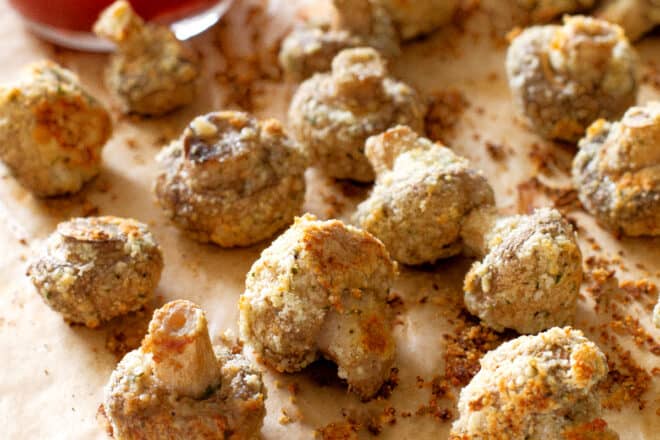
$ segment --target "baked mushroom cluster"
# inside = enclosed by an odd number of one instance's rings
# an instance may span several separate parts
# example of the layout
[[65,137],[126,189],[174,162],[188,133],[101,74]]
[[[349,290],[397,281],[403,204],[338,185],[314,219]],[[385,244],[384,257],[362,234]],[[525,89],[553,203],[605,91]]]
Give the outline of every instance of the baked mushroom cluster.
[[660,236],[660,147],[660,102],[650,102],[643,106],[630,108],[620,121],[612,122],[598,120],[592,124],[579,144],[580,149],[574,160],[572,173],[574,183],[583,206],[608,228],[629,236]]
[[127,354],[117,366],[104,390],[102,413],[107,419],[111,434],[117,440],[160,439],[184,440],[193,439],[257,439],[266,413],[264,403],[266,395],[260,372],[251,366],[238,347],[232,347],[225,343],[215,346],[211,343],[204,311],[190,301],[178,300],[166,304],[155,312],[141,347]]
[[613,119],[619,118],[630,106],[635,105],[638,87],[638,60],[636,54],[619,26],[598,19],[581,16],[565,17],[563,26],[554,25],[534,26],[526,29],[512,41],[507,53],[506,66],[510,86],[515,102],[537,133],[546,138],[572,142],[579,140],[588,126],[598,118]]
[[354,222],[383,242],[395,260],[410,265],[429,263],[461,253],[463,245],[460,233],[464,219],[474,208],[483,208],[494,205],[494,192],[482,173],[471,168],[469,162],[445,147],[420,136],[407,126],[398,126],[367,140],[365,154],[377,175],[375,185],[368,198],[359,205],[354,216]]
[[606,357],[594,343],[585,338],[581,331],[568,327],[560,328],[556,327],[534,336],[522,336],[503,344],[496,349],[487,353],[481,360],[481,369],[461,392],[458,403],[459,417],[452,426],[450,440],[481,439],[502,439],[521,440],[535,438],[560,439],[596,438],[602,440],[617,440],[619,436],[609,428],[602,418],[602,411],[597,391],[598,384],[606,377],[608,370]]
[[192,53],[185,48],[168,27],[144,22],[135,12],[128,1],[120,0],[115,2],[102,13],[94,26],[94,32],[99,36],[109,40],[117,46],[117,51],[113,56],[106,77],[107,85],[119,102],[124,112],[152,116],[162,115],[191,102],[195,95],[195,81],[199,73],[197,61]]
[[379,134],[391,127],[399,124],[406,125],[418,133],[423,133],[426,104],[413,88],[388,76],[385,62],[378,52],[369,47],[343,50],[332,60],[332,72],[315,75],[301,84],[291,101],[288,118],[292,134],[308,153],[312,164],[323,170],[328,176],[340,179],[350,179],[362,182],[374,181],[375,174],[364,152],[365,142],[369,136]]
[[159,281],[163,266],[163,259],[160,247],[146,225],[134,220],[107,216],[101,217],[75,218],[59,224],[55,232],[48,238],[42,251],[29,266],[27,273],[40,295],[49,306],[62,314],[66,322],[83,324],[89,327],[96,327],[105,321],[141,308],[153,299],[153,292]]
[[157,158],[161,168],[155,184],[155,191],[159,202],[173,222],[197,241],[212,242],[224,247],[247,246],[268,238],[291,223],[302,208],[305,192],[304,173],[308,160],[299,146],[286,135],[281,124],[275,119],[260,121],[243,112],[224,111],[211,113],[197,117],[188,125],[181,136],[162,151]]
[[100,169],[102,148],[110,136],[112,127],[110,115],[102,105],[83,88],[75,74],[50,61],[41,61],[28,66],[23,79],[16,83],[0,86],[0,158],[20,184],[38,196],[47,197],[74,193],[80,190],[84,184],[96,176]]
[[247,273],[245,291],[239,300],[241,336],[267,364],[282,372],[298,372],[321,356],[336,363],[339,377],[346,380],[350,389],[365,399],[372,397],[390,375],[395,353],[395,342],[392,334],[394,316],[387,299],[398,269],[382,243],[367,232],[348,226],[337,220],[321,221],[308,214],[300,218],[265,250]]

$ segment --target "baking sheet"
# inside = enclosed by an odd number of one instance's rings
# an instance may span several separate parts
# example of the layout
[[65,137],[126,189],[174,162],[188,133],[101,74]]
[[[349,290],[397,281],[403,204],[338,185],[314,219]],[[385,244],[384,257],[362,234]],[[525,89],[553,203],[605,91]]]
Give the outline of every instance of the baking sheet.
[[[107,439],[95,418],[104,385],[117,360],[107,342],[121,342],[120,334],[136,339],[145,318],[134,317],[97,330],[69,326],[37,296],[25,275],[26,260],[59,222],[73,215],[97,213],[133,217],[150,224],[164,251],[165,269],[157,293],[160,302],[182,297],[197,302],[205,308],[215,341],[225,330],[237,334],[238,300],[247,270],[267,243],[245,249],[226,250],[192,242],[171,225],[155,204],[150,187],[155,176],[154,157],[163,143],[175,137],[191,118],[208,110],[250,105],[258,116],[285,117],[287,100],[296,86],[279,81],[270,46],[293,19],[318,6],[282,0],[260,10],[257,1],[237,2],[224,23],[192,42],[204,59],[203,90],[195,104],[163,119],[144,120],[122,117],[114,110],[115,133],[103,152],[104,165],[100,176],[76,197],[46,201],[33,198],[0,167],[0,325],[0,439]],[[300,439],[348,432],[366,439],[377,433],[383,439],[446,438],[455,412],[451,398],[443,398],[442,377],[447,367],[447,337],[460,325],[475,326],[459,313],[462,278],[470,262],[459,258],[419,269],[404,269],[396,288],[399,315],[396,329],[398,374],[390,394],[364,404],[330,376],[323,364],[298,375],[280,375],[268,370],[264,375],[269,394],[263,435],[264,439]],[[513,109],[504,75],[505,32],[513,25],[507,18],[506,1],[486,0],[467,20],[407,46],[392,68],[394,73],[429,95],[435,94],[457,121],[454,127],[445,126],[440,134],[451,147],[485,171],[496,192],[498,206],[506,214],[529,209],[531,205],[548,203],[547,194],[568,211],[571,197],[566,188],[566,173],[575,149],[545,142],[530,133]],[[621,389],[603,395],[617,409],[607,410],[605,418],[624,440],[657,439],[660,431],[660,352],[656,351],[660,333],[651,327],[649,306],[657,292],[642,288],[659,280],[660,239],[618,239],[601,229],[579,209],[569,214],[580,227],[582,253],[607,259],[620,280],[650,280],[625,290],[616,289],[606,295],[623,297],[619,311],[638,318],[648,337],[637,345],[625,330],[613,333],[606,314],[594,312],[595,284],[585,285],[575,324],[602,346],[632,351],[632,360],[645,374],[627,367],[613,382],[631,380],[645,393],[625,403]],[[0,82],[16,79],[23,64],[48,56],[76,71],[93,94],[110,104],[101,79],[106,56],[63,51],[29,35],[4,0],[0,0]],[[345,216],[368,188],[332,182],[309,170],[306,209],[320,217]],[[660,59],[660,37],[654,36],[639,44],[645,80],[639,102],[660,98],[660,77],[652,61]],[[250,55],[255,44],[261,55]],[[592,259],[590,267],[605,263]],[[606,328],[608,344],[601,339]]]

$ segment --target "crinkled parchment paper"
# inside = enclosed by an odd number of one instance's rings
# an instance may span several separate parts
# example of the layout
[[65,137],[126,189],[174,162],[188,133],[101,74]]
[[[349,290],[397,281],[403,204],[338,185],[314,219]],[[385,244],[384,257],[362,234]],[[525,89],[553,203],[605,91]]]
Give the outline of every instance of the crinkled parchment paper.
[[[204,306],[215,340],[227,330],[237,334],[237,304],[246,272],[266,243],[246,249],[225,250],[192,242],[171,225],[154,203],[151,187],[155,174],[154,157],[163,144],[175,137],[194,115],[211,110],[250,104],[257,115],[283,118],[294,85],[278,81],[272,52],[261,47],[262,55],[250,58],[251,47],[281,36],[281,31],[297,14],[294,1],[275,1],[266,10],[252,9],[245,0],[231,11],[224,24],[191,42],[204,58],[204,74],[197,103],[160,120],[141,120],[122,117],[114,110],[115,133],[103,152],[103,172],[82,194],[66,199],[40,201],[23,189],[0,167],[0,439],[81,439],[106,438],[95,418],[104,385],[118,358],[106,346],[136,331],[136,321],[118,321],[96,331],[68,325],[39,298],[25,276],[26,261],[58,223],[74,215],[98,213],[132,217],[150,224],[163,247],[166,265],[157,293],[160,302],[184,297]],[[494,0],[482,0],[482,7],[459,26],[451,26],[430,37],[407,45],[403,55],[392,65],[394,73],[429,95],[439,93],[449,115],[458,117],[455,126],[440,132],[451,147],[484,170],[496,190],[498,206],[507,214],[549,202],[548,192],[568,211],[572,193],[546,188],[566,188],[566,173],[575,148],[544,142],[532,135],[514,111],[504,75],[505,32],[512,27]],[[441,376],[445,375],[447,338],[465,318],[458,315],[462,278],[470,261],[455,259],[420,269],[403,269],[397,288],[398,376],[389,396],[363,404],[321,366],[297,375],[283,376],[270,371],[264,374],[269,393],[263,437],[267,439],[313,438],[316,429],[335,423],[335,428],[356,430],[364,439],[379,431],[381,439],[446,438],[455,410],[451,399],[444,398]],[[596,314],[586,283],[575,324],[603,347],[618,346],[620,352],[631,350],[633,362],[650,375],[628,369],[610,379],[617,395],[604,393],[613,409],[606,412],[606,419],[626,440],[660,438],[660,377],[651,370],[660,366],[660,356],[650,353],[660,338],[660,332],[651,329],[649,305],[655,294],[629,288],[636,295],[618,310],[638,320],[652,338],[637,345],[624,329],[615,334],[605,313]],[[101,83],[106,56],[58,50],[28,34],[15,13],[0,0],[0,81],[16,80],[23,64],[47,56],[78,72],[84,84],[99,98],[112,105]],[[657,283],[660,266],[660,239],[617,239],[597,226],[583,211],[575,210],[568,214],[580,225],[581,244],[585,257],[596,254],[608,260],[620,259],[611,265],[620,281],[646,278]],[[346,216],[355,202],[366,195],[367,188],[333,183],[310,171],[307,209],[321,217]],[[639,101],[660,97],[660,78],[651,61],[660,59],[660,38],[656,35],[638,44],[646,80]],[[616,384],[640,386],[643,393],[625,401],[629,390]],[[256,64],[267,79],[252,82]],[[609,343],[601,336],[606,329]]]

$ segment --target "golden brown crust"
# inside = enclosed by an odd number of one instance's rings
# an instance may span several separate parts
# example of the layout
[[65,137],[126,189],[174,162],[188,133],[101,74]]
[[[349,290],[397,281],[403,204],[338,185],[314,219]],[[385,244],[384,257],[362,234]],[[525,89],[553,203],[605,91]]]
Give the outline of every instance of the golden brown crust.
[[89,218],[76,218],[58,225],[57,230],[48,238],[43,251],[30,265],[27,272],[38,292],[49,306],[61,313],[67,322],[81,323],[89,327],[95,327],[112,318],[139,309],[153,298],[153,292],[159,281],[163,265],[161,250],[147,226],[134,220],[114,217],[93,217]]
[[620,28],[602,20],[579,16],[565,18],[563,26],[548,25],[530,27],[514,38],[508,50],[506,64],[510,88],[518,106],[536,131],[543,137],[571,142],[576,142],[592,122],[599,118],[619,118],[636,100],[638,85],[638,60],[636,54]]
[[199,73],[197,61],[191,52],[184,47],[167,27],[154,24],[145,24],[133,10],[127,1],[118,0],[102,12],[94,27],[94,32],[101,37],[109,39],[117,45],[118,51],[113,56],[107,74],[107,84],[122,106],[123,111],[147,115],[162,115],[191,102],[195,95],[195,81]]
[[292,372],[299,371],[321,355],[335,362],[339,368],[339,376],[346,379],[350,388],[366,399],[371,397],[389,376],[394,356],[394,342],[392,334],[393,314],[387,302],[388,293],[396,273],[396,265],[391,261],[383,244],[366,232],[345,225],[338,220],[320,221],[310,215],[305,215],[266,249],[247,275],[245,291],[240,300],[240,325],[242,337],[251,344],[267,363],[280,371]]
[[660,142],[660,102],[651,102],[643,106],[633,107],[627,111],[621,121],[612,123],[601,120],[594,122],[587,131],[586,135],[580,142],[580,150],[574,159],[573,168],[573,180],[580,199],[585,208],[610,229],[632,236],[648,235],[655,236],[660,235],[660,150],[656,147]]
[[461,392],[458,405],[461,417],[453,424],[450,440],[522,440],[532,438],[565,439],[587,439],[591,438],[618,439],[618,435],[609,429],[601,418],[601,408],[595,389],[596,385],[607,376],[607,365],[605,355],[578,330],[567,328],[554,328],[534,336],[522,336],[504,344],[487,354],[481,361],[481,370]]
[[155,184],[155,192],[159,202],[174,223],[195,239],[204,242],[213,242],[224,247],[247,246],[268,238],[291,223],[302,207],[305,191],[304,171],[307,165],[307,158],[298,145],[287,136],[279,122],[275,120],[259,121],[245,113],[228,111],[211,113],[195,118],[184,131],[180,138],[164,149],[158,156],[161,168]]
[[318,74],[301,84],[293,98],[289,108],[289,122],[293,134],[308,152],[313,164],[332,177],[366,182],[373,181],[375,174],[364,153],[366,139],[398,124],[410,126],[416,132],[423,133],[426,107],[419,95],[410,87],[389,77],[383,59],[375,50],[368,48],[358,48],[343,50],[333,61],[332,73]]
[[77,192],[84,184],[98,174],[101,162],[101,150],[111,134],[112,124],[108,112],[80,86],[78,79],[73,73],[49,61],[41,61],[28,66],[25,78],[18,83],[0,88],[0,156],[20,183],[38,196],[53,196]]
[[[265,413],[264,401],[266,396],[260,373],[244,358],[240,349],[231,348],[225,345],[212,348],[203,311],[188,301],[179,300],[167,304],[156,312],[141,348],[128,353],[117,366],[104,390],[103,413],[108,420],[113,437],[118,440],[183,439],[215,439],[222,438],[249,439],[258,438]],[[168,345],[166,341],[181,340],[183,330],[186,347]],[[204,370],[203,378],[193,373]],[[177,363],[178,370],[169,369]]]

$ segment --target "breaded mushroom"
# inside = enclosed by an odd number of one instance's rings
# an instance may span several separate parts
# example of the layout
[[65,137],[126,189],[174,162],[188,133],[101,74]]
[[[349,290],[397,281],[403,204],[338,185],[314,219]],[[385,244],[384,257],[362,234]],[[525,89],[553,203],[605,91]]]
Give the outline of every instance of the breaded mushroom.
[[515,6],[522,14],[525,18],[525,23],[543,23],[551,20],[564,14],[569,14],[584,11],[593,7],[596,2],[595,0],[516,0]]
[[389,377],[395,354],[395,342],[392,334],[394,316],[387,299],[397,271],[383,244],[368,233],[344,224],[337,220],[321,221],[308,214],[300,218],[265,250],[247,274],[245,291],[239,300],[241,337],[249,343],[267,364],[282,372],[297,372],[321,356],[337,363],[339,376],[347,381],[350,389],[365,399],[372,397]]
[[158,116],[190,103],[195,97],[195,81],[200,72],[194,55],[182,45],[169,28],[161,25],[145,23],[133,10],[128,1],[119,0],[103,11],[94,26],[94,32],[99,36],[114,42],[118,51],[113,55],[106,77],[107,86],[116,97],[125,113],[134,113],[150,116]]
[[153,299],[153,292],[159,281],[163,266],[163,257],[159,246],[147,226],[132,219],[105,216],[101,217],[76,218],[59,224],[55,232],[49,236],[42,252],[30,265],[27,272],[38,292],[49,306],[62,314],[66,322],[83,324],[89,327],[96,327],[104,321],[137,310]]
[[476,210],[468,218],[462,232],[465,244],[475,250],[475,254],[485,255],[481,260],[474,263],[464,280],[464,299],[467,309],[482,320],[484,324],[498,331],[513,329],[520,333],[535,333],[553,326],[565,325],[571,322],[574,316],[582,275],[582,257],[573,228],[555,209],[542,208],[529,215],[514,216],[497,219],[493,212],[489,215],[487,210]]
[[660,299],[659,297],[658,302],[654,308],[652,318],[653,324],[658,328],[660,328]]
[[0,86],[0,157],[20,184],[38,196],[46,197],[74,193],[80,190],[85,183],[95,177],[100,170],[102,149],[111,134],[112,128],[110,115],[101,104],[82,88],[76,75],[50,61],[40,61],[27,67],[25,77],[18,83]]
[[377,174],[376,183],[369,197],[358,206],[354,218],[356,224],[382,241],[394,259],[402,263],[412,265],[428,263],[460,253],[463,247],[460,235],[463,220],[475,207],[483,208],[494,205],[494,193],[483,174],[471,168],[467,159],[458,156],[447,148],[420,136],[405,126],[397,126],[380,135],[370,137],[366,144],[366,155]]
[[608,370],[606,357],[594,343],[585,338],[581,331],[567,327],[553,328],[534,336],[521,336],[487,353],[481,360],[481,369],[461,392],[458,403],[459,417],[453,424],[449,440],[597,439],[602,440],[618,440],[618,435],[610,429],[602,418],[602,410],[597,390],[598,383],[606,378]]
[[273,119],[259,121],[243,112],[224,111],[197,117],[188,125],[179,139],[174,141],[157,156],[161,169],[155,184],[155,191],[159,202],[173,222],[195,239],[202,242],[213,242],[224,247],[247,246],[268,238],[291,223],[302,208],[305,192],[304,173],[308,160],[299,146],[287,136],[279,122]]
[[574,160],[572,172],[574,184],[583,206],[607,227],[615,231],[631,236],[648,235],[657,237],[660,233],[660,102],[650,102],[643,106],[633,107],[627,111],[620,122],[608,122],[600,119],[590,126],[585,136],[579,143],[580,149]]
[[325,72],[330,70],[333,59],[341,50],[363,46],[369,46],[374,48],[387,58],[396,56],[400,53],[399,38],[388,13],[375,0],[333,0],[335,17],[332,23],[319,26],[307,25],[294,29],[283,41],[279,55],[279,63],[290,78],[296,80],[303,80],[318,72]]
[[638,88],[638,57],[620,27],[601,20],[581,16],[565,17],[563,26],[550,25],[530,27],[513,39],[507,53],[506,63],[509,85],[517,105],[528,119],[535,131],[545,138],[573,142],[577,142],[591,123],[600,118],[612,119],[620,117],[636,100]]
[[596,13],[597,16],[608,21],[619,24],[625,30],[626,34],[631,41],[636,41],[660,24],[660,0],[605,0]]
[[388,76],[384,60],[373,48],[358,48],[343,50],[333,61],[331,73],[317,74],[302,83],[292,99],[289,110],[289,122],[293,135],[307,150],[314,165],[320,168],[330,177],[366,182],[374,181],[375,174],[364,152],[365,142],[369,136],[378,134],[395,125],[407,125],[417,132],[423,135],[426,106],[423,100],[411,87]]
[[429,33],[446,24],[452,19],[460,3],[460,0],[418,0],[414,1],[406,0],[373,0],[378,4],[382,5],[391,16],[397,28],[402,39],[407,40]]
[[155,311],[141,347],[127,354],[117,366],[104,390],[104,398],[101,412],[107,419],[113,438],[117,440],[257,439],[264,419],[266,393],[260,372],[245,358],[240,347],[227,344],[212,346],[204,311],[193,303],[183,300],[176,300]]

